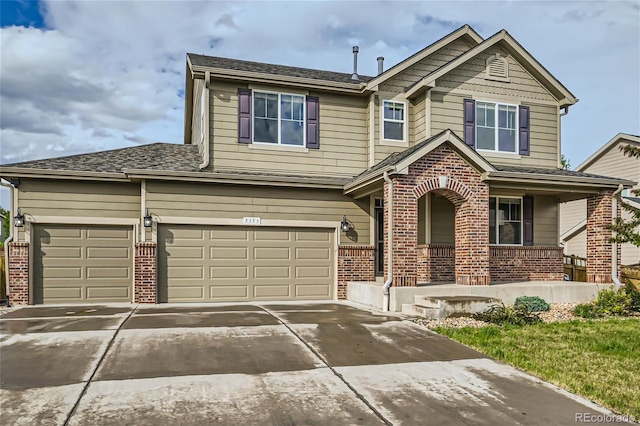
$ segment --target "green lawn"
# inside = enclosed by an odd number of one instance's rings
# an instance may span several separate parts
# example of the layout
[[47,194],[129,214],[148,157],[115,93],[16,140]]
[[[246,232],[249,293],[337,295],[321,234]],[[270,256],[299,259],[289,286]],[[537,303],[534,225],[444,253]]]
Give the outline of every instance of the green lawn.
[[630,415],[640,420],[640,319],[608,319],[604,320],[542,324],[520,327],[508,326],[504,327],[490,326],[479,328],[439,328],[435,331],[476,349],[488,355],[512,365],[531,374],[607,407],[618,413]]

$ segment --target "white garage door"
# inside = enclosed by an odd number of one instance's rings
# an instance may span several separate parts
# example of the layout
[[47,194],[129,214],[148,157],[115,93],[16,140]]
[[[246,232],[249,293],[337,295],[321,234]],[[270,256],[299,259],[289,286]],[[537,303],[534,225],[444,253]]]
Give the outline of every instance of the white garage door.
[[158,296],[160,301],[171,302],[274,300],[320,300],[333,298],[334,266],[334,232],[329,229],[216,226],[160,225],[158,232]]

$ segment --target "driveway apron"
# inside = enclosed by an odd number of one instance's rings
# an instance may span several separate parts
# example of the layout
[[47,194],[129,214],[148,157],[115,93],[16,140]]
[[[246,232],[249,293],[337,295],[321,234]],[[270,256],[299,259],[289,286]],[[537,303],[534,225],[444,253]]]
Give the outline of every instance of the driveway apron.
[[524,424],[575,424],[576,413],[611,414],[606,410],[398,317],[369,312],[344,303],[188,305],[131,306],[31,307],[9,313],[0,319],[0,402],[2,406],[1,424],[51,424],[152,425],[170,423],[185,425],[217,424],[226,425],[269,424],[277,425],[392,424]]

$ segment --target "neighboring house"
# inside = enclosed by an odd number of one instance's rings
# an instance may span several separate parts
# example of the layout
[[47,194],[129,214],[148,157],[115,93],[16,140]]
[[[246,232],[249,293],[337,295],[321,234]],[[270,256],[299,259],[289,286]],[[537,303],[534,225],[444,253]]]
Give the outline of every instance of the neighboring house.
[[[4,242],[6,240],[5,239],[9,236],[5,235],[5,230],[3,224],[5,219],[5,215],[1,213],[0,214],[0,243]],[[4,248],[0,249],[1,250]]]
[[[640,147],[640,136],[619,133],[575,169],[575,171],[613,176],[630,181],[640,182],[640,159],[624,155],[620,148],[629,145]],[[587,257],[586,200],[578,200],[561,204],[561,216],[560,221],[561,239],[565,254]],[[621,262],[624,266],[640,263],[640,248],[627,243],[621,245]],[[631,192],[634,189],[640,189],[640,185],[636,183],[632,189],[624,189],[621,194],[625,201],[633,206],[640,208],[640,199]],[[630,219],[629,211],[622,211],[622,218]]]
[[587,198],[591,215],[587,227],[594,247],[589,260],[589,281],[610,283],[614,268],[606,223],[611,223],[611,196],[620,184],[631,186],[631,181],[560,169],[560,119],[578,99],[504,30],[485,40],[466,25],[376,76],[313,70],[191,54],[187,55],[184,145],[156,144],[90,154],[4,165],[0,175],[16,183],[15,197],[26,221],[11,247],[12,277],[10,296],[13,303],[241,301],[331,299],[344,298],[349,281],[381,281],[391,274],[393,286],[415,286],[421,283],[453,282],[463,285],[485,285],[502,281],[562,280],[563,262],[558,230],[559,202]]

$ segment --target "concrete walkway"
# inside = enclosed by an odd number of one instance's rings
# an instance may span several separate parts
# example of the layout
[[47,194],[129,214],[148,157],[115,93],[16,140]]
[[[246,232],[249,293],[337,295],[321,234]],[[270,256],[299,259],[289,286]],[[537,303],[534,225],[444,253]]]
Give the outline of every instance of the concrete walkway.
[[0,424],[105,425],[211,424],[232,425],[267,424],[280,425],[309,425],[374,424],[575,425],[577,415],[601,416],[610,412],[400,318],[376,314],[341,303],[286,304],[117,306],[31,307],[11,312],[0,319]]

